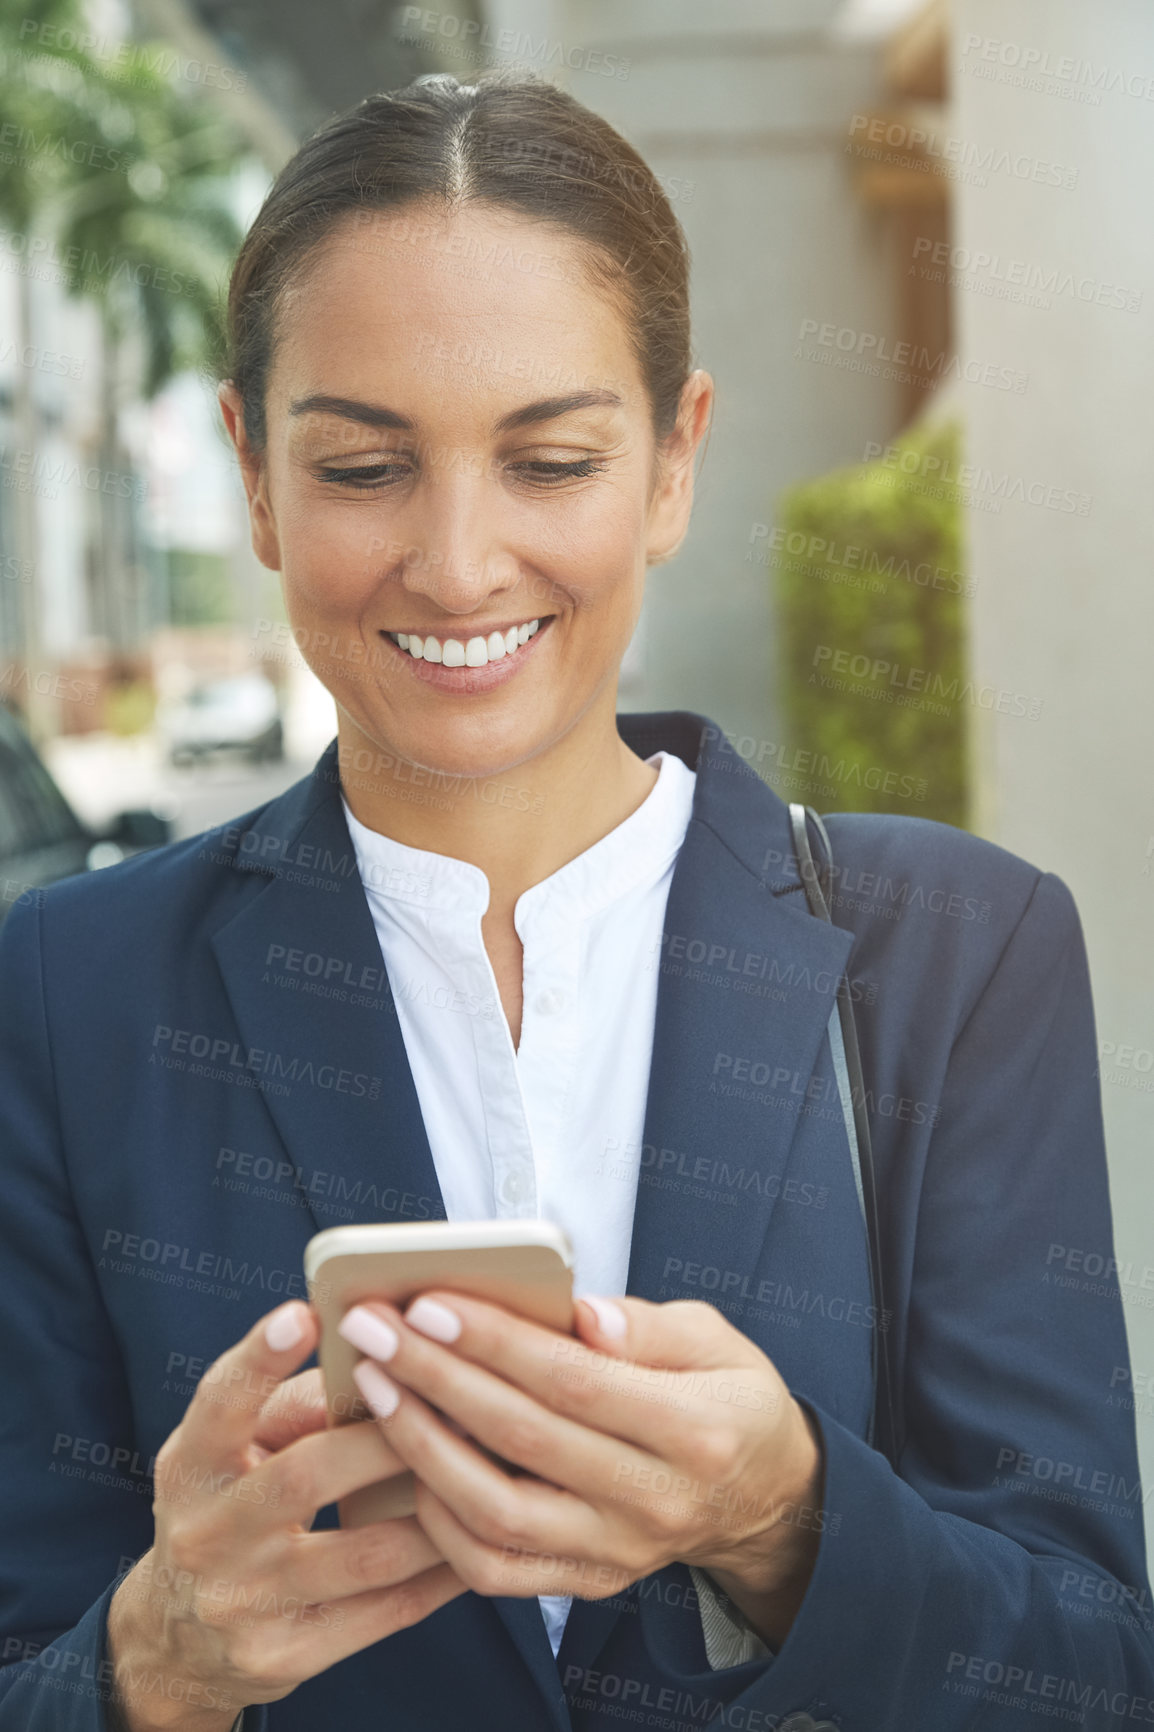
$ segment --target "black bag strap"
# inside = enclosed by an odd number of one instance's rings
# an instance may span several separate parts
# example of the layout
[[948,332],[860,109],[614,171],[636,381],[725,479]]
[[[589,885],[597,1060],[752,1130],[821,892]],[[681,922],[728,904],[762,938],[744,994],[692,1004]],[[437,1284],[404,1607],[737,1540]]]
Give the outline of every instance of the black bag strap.
[[[888,1335],[890,1314],[885,1302],[875,1171],[864,1081],[849,982],[844,972],[838,982],[837,1005],[852,1111],[847,1120],[851,1156],[866,1234],[874,1323],[871,1339],[871,1360],[874,1388],[869,1443],[883,1452],[895,1467],[899,1445]],[[830,903],[832,850],[827,832],[819,814],[799,803],[790,803],[789,810],[795,855],[811,913],[833,925]],[[818,837],[821,865],[816,863],[810,839],[811,823]]]

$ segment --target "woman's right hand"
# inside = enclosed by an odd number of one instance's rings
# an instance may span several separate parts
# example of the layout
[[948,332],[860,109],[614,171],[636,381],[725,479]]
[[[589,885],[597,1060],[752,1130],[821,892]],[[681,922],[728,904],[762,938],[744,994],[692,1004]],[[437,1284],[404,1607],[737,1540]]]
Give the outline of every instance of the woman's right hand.
[[354,1490],[404,1469],[373,1420],[325,1430],[314,1381],[303,1389],[296,1418],[285,1381],[318,1344],[317,1316],[301,1301],[292,1301],[267,1316],[205,1372],[180,1424],[163,1445],[155,1462],[155,1542],[117,1589],[110,1606],[107,1635],[117,1706],[125,1732],[228,1732],[242,1707],[277,1700],[343,1658],[421,1619],[466,1590],[412,1516],[345,1531],[309,1532],[316,1511]]

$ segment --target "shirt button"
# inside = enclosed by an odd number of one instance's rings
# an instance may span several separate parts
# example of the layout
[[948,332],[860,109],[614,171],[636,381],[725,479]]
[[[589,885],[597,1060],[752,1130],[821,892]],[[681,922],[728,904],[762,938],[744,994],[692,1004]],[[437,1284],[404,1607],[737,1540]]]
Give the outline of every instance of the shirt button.
[[533,1002],[534,1009],[542,1015],[553,1015],[563,1010],[567,1002],[566,994],[556,989],[545,989],[537,994]]
[[502,1202],[518,1204],[525,1200],[529,1193],[530,1187],[529,1177],[524,1171],[516,1170],[506,1173],[501,1183],[500,1190]]

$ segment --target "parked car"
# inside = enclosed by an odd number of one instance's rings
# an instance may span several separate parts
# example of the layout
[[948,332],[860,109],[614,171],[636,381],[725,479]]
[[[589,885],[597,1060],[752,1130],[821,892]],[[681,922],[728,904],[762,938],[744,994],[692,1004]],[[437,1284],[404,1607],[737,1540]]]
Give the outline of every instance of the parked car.
[[184,699],[163,708],[157,718],[159,731],[166,744],[170,761],[175,765],[188,765],[223,751],[239,752],[255,763],[282,759],[284,752],[283,729],[276,687],[260,673],[248,673],[205,682],[195,687]]
[[0,704],[0,921],[22,894],[65,877],[107,866],[132,854],[169,842],[173,825],[167,815],[148,807],[124,810],[107,826],[100,830],[83,823],[67,801],[14,714]]

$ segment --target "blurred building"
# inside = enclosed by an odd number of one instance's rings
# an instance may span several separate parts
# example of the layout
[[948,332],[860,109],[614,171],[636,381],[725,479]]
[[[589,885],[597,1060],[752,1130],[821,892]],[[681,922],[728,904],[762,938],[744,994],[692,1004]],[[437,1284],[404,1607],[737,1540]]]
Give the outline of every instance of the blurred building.
[[[93,301],[69,295],[60,253],[49,230],[0,229],[0,695],[41,741],[147,718],[147,694],[214,671],[233,671],[251,645],[255,623],[279,606],[277,585],[250,555],[242,492],[219,431],[210,378],[179,376],[152,403],[143,400],[143,346],[133,338],[111,346]],[[230,119],[247,155],[237,161],[233,197],[241,225],[251,218],[272,177],[309,130],[371,89],[393,87],[439,64],[424,42],[408,42],[389,11],[347,0],[325,7],[181,0],[87,0],[91,52],[102,70],[119,69],[121,48],[144,42],[143,64],[172,78],[189,104],[215,106]],[[29,40],[16,50],[30,56],[59,39],[58,27],[30,22]],[[36,129],[6,128],[20,153]],[[109,259],[93,256],[93,273],[108,270]]]

